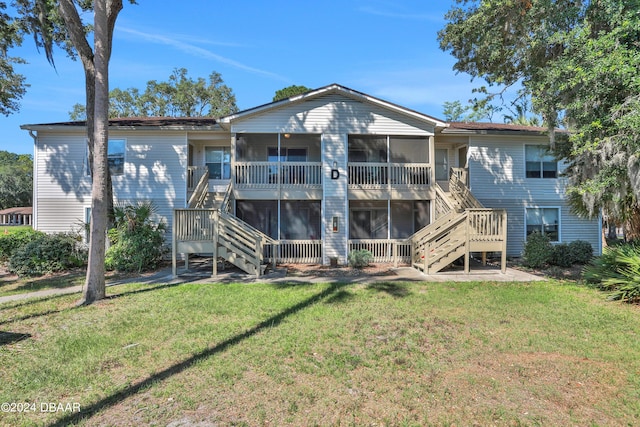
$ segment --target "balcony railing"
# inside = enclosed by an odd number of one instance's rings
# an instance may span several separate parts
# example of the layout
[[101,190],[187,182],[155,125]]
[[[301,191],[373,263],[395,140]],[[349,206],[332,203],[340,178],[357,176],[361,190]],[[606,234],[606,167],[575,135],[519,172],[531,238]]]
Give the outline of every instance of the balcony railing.
[[322,162],[235,162],[235,188],[267,189],[280,187],[293,188],[321,188],[322,184]]
[[407,187],[426,187],[430,185],[430,165],[425,163],[367,163],[353,162],[348,164],[349,187],[353,189],[383,189],[390,186],[394,188]]

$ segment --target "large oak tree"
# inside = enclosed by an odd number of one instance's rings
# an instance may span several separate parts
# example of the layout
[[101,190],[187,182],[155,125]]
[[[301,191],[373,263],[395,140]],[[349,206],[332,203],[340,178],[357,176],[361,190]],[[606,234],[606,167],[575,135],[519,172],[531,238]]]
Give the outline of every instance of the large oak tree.
[[[521,84],[525,95],[531,97],[535,111],[542,115],[551,132],[552,146],[558,156],[568,159],[569,198],[575,210],[589,216],[597,216],[601,210],[630,225],[635,236],[640,236],[640,40],[640,0],[458,0],[446,16],[448,23],[439,33],[440,47],[457,58],[453,69],[487,81],[488,87],[479,88],[489,95],[495,89]],[[553,128],[564,125],[569,131],[569,138],[554,140]]]

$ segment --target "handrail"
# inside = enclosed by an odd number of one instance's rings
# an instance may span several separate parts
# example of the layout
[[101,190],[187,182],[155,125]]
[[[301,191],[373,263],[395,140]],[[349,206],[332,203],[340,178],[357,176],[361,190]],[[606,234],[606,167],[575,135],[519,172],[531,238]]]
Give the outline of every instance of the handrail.
[[227,213],[231,212],[231,198],[233,191],[233,184],[231,180],[230,180],[225,192],[223,199],[220,205],[220,210]]
[[[443,228],[440,224],[440,229],[434,228],[430,232],[416,238],[413,241],[416,246],[420,245],[420,246],[437,240],[444,235],[453,230],[459,225],[466,221],[468,216],[466,211],[458,214],[447,215],[446,219],[442,224],[447,226]],[[437,221],[434,223],[434,227],[436,227]]]
[[204,173],[209,171],[207,166],[187,166],[187,183],[189,191],[193,191],[197,185],[197,184]]
[[209,173],[208,168],[200,178],[200,179],[196,187],[187,204],[188,208],[201,208],[204,204],[208,191],[208,187]]
[[452,173],[450,177],[449,187],[451,195],[456,199],[462,209],[477,208],[483,209],[484,207],[481,202],[478,201],[470,190],[467,186],[462,180],[460,174]]
[[434,189],[436,194],[435,201],[435,218],[437,219],[451,211],[454,210],[454,205],[450,199],[440,185],[435,181]]
[[450,170],[450,178],[454,176],[467,186],[469,185],[469,180],[468,169],[466,168],[461,168],[451,167]]
[[248,232],[259,235],[263,240],[264,244],[272,244],[276,245],[279,244],[279,240],[274,239],[256,228],[245,222],[239,218],[227,212],[222,212],[221,210],[220,214],[221,218],[234,223],[237,224]]

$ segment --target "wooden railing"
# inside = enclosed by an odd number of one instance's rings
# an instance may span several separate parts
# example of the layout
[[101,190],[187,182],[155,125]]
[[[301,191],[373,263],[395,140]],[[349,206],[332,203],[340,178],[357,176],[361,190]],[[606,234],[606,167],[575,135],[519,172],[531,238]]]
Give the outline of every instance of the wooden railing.
[[[322,241],[318,240],[280,240],[278,247],[267,248],[267,250],[275,250],[278,262],[287,263],[314,264],[321,264],[323,261],[323,248]],[[270,258],[274,255],[269,253],[264,255]]]
[[456,168],[452,167],[451,169],[450,167],[450,178],[454,176],[457,177],[455,178],[464,184],[464,185],[468,186],[469,184],[469,178],[468,169],[466,168]]
[[187,169],[187,187],[188,191],[194,191],[196,187],[200,181],[202,176],[206,173],[208,174],[208,166],[189,166]]
[[240,189],[247,188],[252,188],[256,189],[263,188],[291,187],[300,188],[321,188],[322,184],[322,162],[235,162],[235,187]]
[[[176,274],[176,258],[178,252],[191,253],[212,252],[215,259],[221,257],[241,268],[245,271],[259,276],[262,272],[265,249],[266,245],[278,245],[277,241],[232,215],[216,209],[175,209],[174,214],[173,247],[173,273]],[[217,274],[217,262],[213,262],[214,274]]]
[[208,185],[209,173],[208,168],[202,173],[193,193],[189,199],[188,204],[187,203],[188,208],[202,208],[207,197],[208,193]]
[[450,193],[456,201],[460,209],[480,209],[484,207],[474,196],[463,179],[465,179],[465,175],[454,173],[452,167],[452,172],[450,176],[449,187]]
[[404,186],[408,187],[421,186],[430,186],[430,167],[428,164],[414,163],[389,164],[391,185],[395,187],[399,187]]
[[437,219],[441,217],[454,210],[454,206],[449,198],[445,193],[441,186],[436,182],[434,186],[435,191],[434,208],[434,218]]
[[460,256],[465,255],[465,272],[469,273],[469,252],[502,252],[501,269],[504,274],[506,266],[507,211],[494,209],[468,209],[460,213],[451,211],[416,233],[406,240],[411,243],[412,259],[412,264],[427,273],[438,271]]
[[230,181],[225,192],[224,196],[220,205],[220,210],[224,212],[231,213],[232,207],[231,203],[231,199],[233,194],[233,185],[231,181]]
[[394,187],[426,187],[430,185],[430,165],[419,163],[388,163],[352,162],[348,164],[349,187],[353,188],[364,189],[381,189],[389,186]]
[[380,239],[359,239],[348,241],[348,246],[349,252],[356,250],[367,250],[373,254],[373,263],[401,263],[406,264],[410,263],[411,257],[411,246],[409,242],[399,239],[394,240]]
[[506,231],[507,215],[505,210],[501,209],[468,209],[468,238],[471,243],[474,251],[493,251],[500,250],[492,243],[501,242],[506,242]]

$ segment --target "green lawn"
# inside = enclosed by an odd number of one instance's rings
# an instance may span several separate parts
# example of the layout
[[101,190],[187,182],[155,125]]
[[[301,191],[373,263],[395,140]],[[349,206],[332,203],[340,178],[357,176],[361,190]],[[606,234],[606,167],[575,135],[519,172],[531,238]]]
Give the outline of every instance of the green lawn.
[[[0,413],[0,425],[135,425],[208,422],[212,425],[437,425],[599,425],[640,425],[640,308],[609,302],[597,291],[566,282],[549,281],[529,283],[387,283],[366,285],[240,284],[124,285],[107,289],[113,297],[92,306],[76,308],[77,295],[0,305],[0,402],[30,403],[35,412]],[[53,407],[59,412],[40,412]]]

